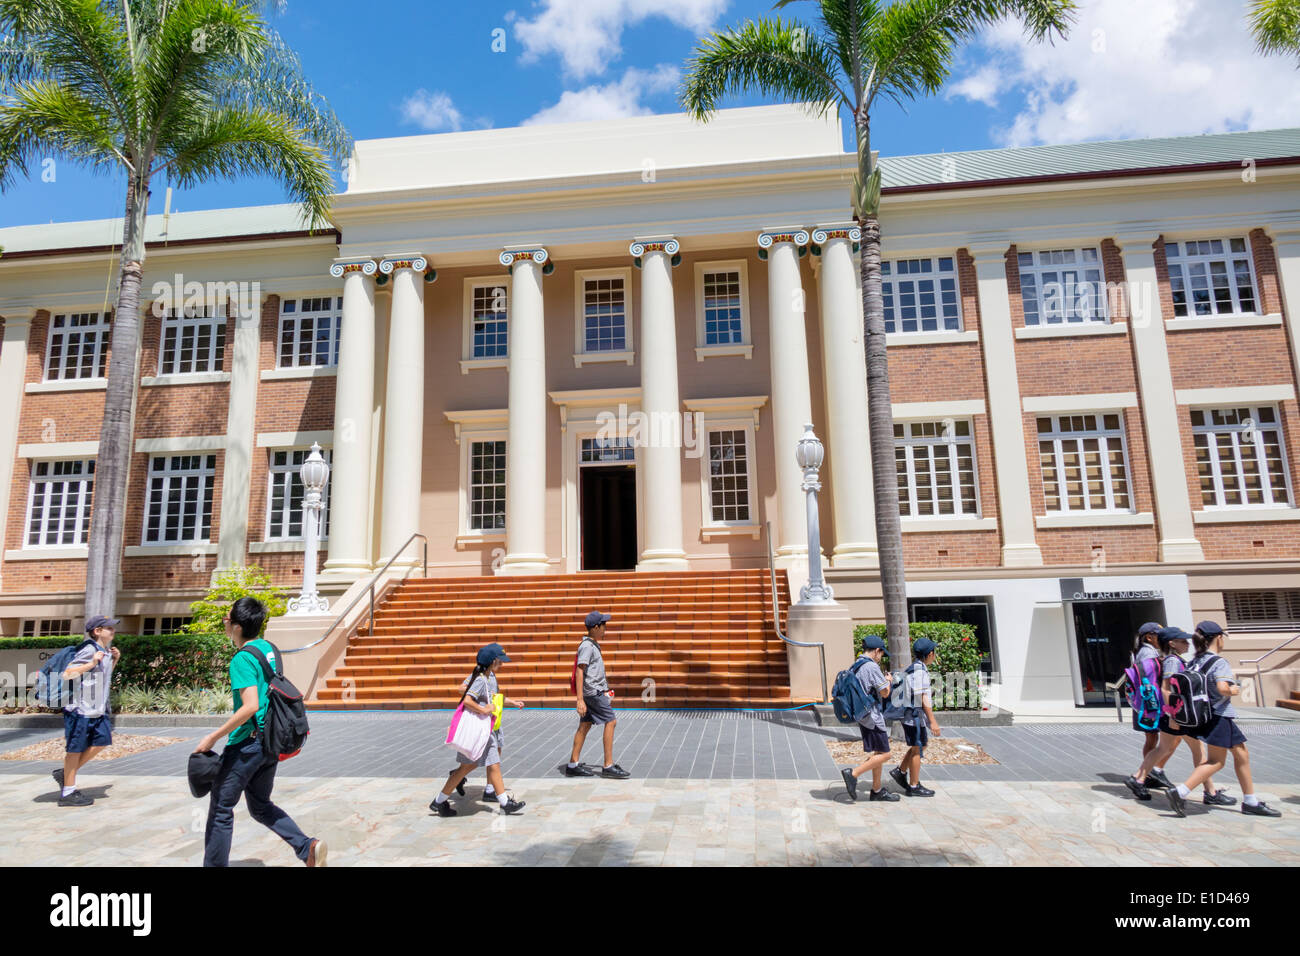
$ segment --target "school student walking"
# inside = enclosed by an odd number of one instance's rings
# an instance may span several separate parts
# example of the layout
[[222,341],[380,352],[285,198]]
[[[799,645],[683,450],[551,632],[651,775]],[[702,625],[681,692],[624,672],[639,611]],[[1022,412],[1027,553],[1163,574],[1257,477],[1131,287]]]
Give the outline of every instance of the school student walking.
[[[1187,670],[1182,656],[1190,650],[1191,635],[1172,625],[1157,632],[1157,642],[1161,660],[1161,697],[1164,702],[1159,722],[1159,740],[1157,748],[1145,756],[1137,772],[1124,782],[1138,800],[1147,801],[1151,799],[1149,783],[1161,789],[1168,789],[1174,786],[1164,772],[1164,767],[1181,742],[1185,742],[1192,755],[1194,767],[1205,762],[1205,749],[1200,741],[1186,734],[1181,725],[1170,716],[1170,678]],[[1215,806],[1234,806],[1237,800],[1216,787],[1210,777],[1203,782],[1203,804]]]
[[918,638],[912,645],[913,664],[905,671],[899,687],[902,697],[903,710],[902,723],[908,749],[897,767],[890,771],[890,775],[908,797],[931,797],[935,792],[920,783],[920,770],[924,749],[931,735],[940,736],[941,731],[933,712],[931,696],[931,682],[928,666],[936,660],[937,644],[929,638]]
[[1232,700],[1241,691],[1228,662],[1220,656],[1227,636],[1217,622],[1204,621],[1197,625],[1193,640],[1196,653],[1188,669],[1204,675],[1210,700],[1210,719],[1204,726],[1198,725],[1190,732],[1208,747],[1207,760],[1198,766],[1184,783],[1166,791],[1170,806],[1178,817],[1185,817],[1186,797],[1225,766],[1227,751],[1232,751],[1235,772],[1242,790],[1242,812],[1248,815],[1280,818],[1281,812],[1266,805],[1255,796],[1246,737],[1237,726]]
[[627,779],[631,774],[613,761],[613,748],[616,720],[611,702],[612,693],[609,688],[599,641],[604,637],[606,624],[612,617],[594,609],[585,618],[586,635],[580,644],[576,655],[574,685],[575,705],[580,721],[574,736],[570,759],[565,769],[566,776],[595,776],[595,769],[580,761],[581,752],[591,726],[602,726],[603,764],[600,776],[615,779]]
[[872,777],[872,788],[868,797],[869,801],[895,802],[901,799],[898,795],[887,790],[883,787],[882,768],[890,757],[891,749],[881,706],[882,698],[890,696],[890,681],[883,673],[879,665],[886,648],[885,640],[875,635],[868,635],[864,640],[863,662],[854,675],[870,702],[870,709],[859,721],[864,751],[870,755],[863,763],[853,768],[842,768],[841,773],[850,796],[853,800],[857,800],[857,780],[870,770]]
[[[507,793],[501,771],[501,756],[503,748],[503,736],[500,729],[492,729],[482,755],[475,761],[462,761],[449,776],[445,785],[430,804],[430,809],[442,817],[454,817],[458,813],[448,800],[451,795],[475,767],[484,767],[502,813],[515,815],[525,807],[525,802],[515,800]],[[493,643],[480,649],[476,656],[476,666],[461,700],[467,710],[492,718],[499,716],[495,698],[501,696],[501,704],[521,708],[525,706],[523,701],[505,697],[499,690],[496,674],[502,664],[510,662],[501,644]]]
[[[496,802],[496,791],[489,779],[482,793],[481,801],[491,803]],[[469,776],[461,778],[455,789],[457,794],[463,798],[466,794],[465,783]],[[467,690],[475,675],[471,673],[462,683],[463,692]],[[449,771],[449,776],[454,775],[459,770],[459,766]]]
[[279,760],[278,755],[264,751],[262,737],[269,703],[268,682],[261,662],[251,650],[260,651],[272,668],[279,669],[274,646],[259,636],[267,616],[266,606],[253,597],[243,597],[234,602],[224,620],[226,633],[237,649],[228,666],[234,713],[219,729],[201,739],[194,753],[209,753],[224,734],[228,735],[212,789],[205,832],[204,867],[227,867],[233,834],[234,810],[242,795],[253,819],[272,830],[290,845],[298,859],[310,867],[325,867],[328,848],[322,839],[309,837],[271,800]]
[[77,772],[112,742],[110,696],[112,671],[120,657],[120,650],[112,645],[118,620],[99,615],[88,619],[85,628],[88,638],[61,676],[64,680],[75,681],[71,706],[64,710],[65,756],[63,767],[52,772],[52,776],[61,789],[58,805],[62,807],[80,807],[92,805],[94,800],[76,787]]
[[[1141,678],[1146,677],[1155,685],[1159,685],[1161,660],[1158,645],[1158,635],[1164,626],[1159,623],[1149,622],[1141,625],[1137,632],[1131,657],[1131,670]],[[1141,699],[1142,688],[1130,680],[1129,701],[1131,708],[1131,721],[1134,730],[1143,733],[1142,761],[1144,762],[1155,753],[1159,743],[1158,714],[1144,712]],[[1168,786],[1153,778],[1147,784],[1159,787]]]

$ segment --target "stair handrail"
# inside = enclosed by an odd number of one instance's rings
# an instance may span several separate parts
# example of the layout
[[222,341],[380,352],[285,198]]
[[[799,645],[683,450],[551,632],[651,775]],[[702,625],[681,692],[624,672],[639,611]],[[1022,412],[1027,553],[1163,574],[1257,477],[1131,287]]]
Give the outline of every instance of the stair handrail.
[[829,700],[827,687],[825,647],[823,642],[801,642],[790,639],[781,629],[777,596],[777,582],[771,538],[770,520],[764,523],[768,558],[768,568],[770,577],[773,623],[776,634],[786,645],[807,648],[816,647],[819,651],[822,694],[821,704]]
[[1262,678],[1260,667],[1260,663],[1273,654],[1283,649],[1300,638],[1300,634],[1296,634],[1281,644],[1274,647],[1258,658],[1249,660],[1242,659],[1242,664],[1254,664],[1256,672],[1256,691],[1259,696],[1258,706],[1265,706],[1263,697]]
[[422,542],[422,564],[424,577],[428,576],[427,564],[428,546],[427,536],[419,532],[415,532],[402,544],[380,570],[373,575],[368,583],[367,590],[357,594],[344,610],[337,616],[332,624],[320,638],[302,647],[283,650],[282,654],[290,654],[305,651],[322,643],[333,633],[365,594],[369,593],[369,614],[368,631],[373,634],[375,599],[375,585],[411,543],[418,537]]

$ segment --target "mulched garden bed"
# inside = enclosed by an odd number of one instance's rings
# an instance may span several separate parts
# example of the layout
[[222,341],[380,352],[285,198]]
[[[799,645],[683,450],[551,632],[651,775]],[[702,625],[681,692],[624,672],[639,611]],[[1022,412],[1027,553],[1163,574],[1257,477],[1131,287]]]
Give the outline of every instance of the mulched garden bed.
[[[999,763],[976,744],[960,737],[931,737],[922,759],[925,764],[948,765],[974,765]],[[826,744],[836,765],[858,766],[866,759],[860,739],[854,740],[827,740]],[[907,745],[902,741],[890,740],[891,756],[896,762],[906,753]]]
[[[105,748],[96,756],[96,760],[106,760],[145,752],[176,743],[179,738],[142,735],[115,734],[111,745]],[[61,763],[65,756],[65,737],[57,736],[14,750],[0,753],[0,760],[15,761],[56,761]]]

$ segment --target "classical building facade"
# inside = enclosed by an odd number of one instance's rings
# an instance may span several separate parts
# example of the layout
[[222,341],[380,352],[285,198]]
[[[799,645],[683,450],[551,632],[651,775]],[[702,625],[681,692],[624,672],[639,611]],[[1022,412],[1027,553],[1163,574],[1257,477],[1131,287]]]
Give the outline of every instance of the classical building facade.
[[[118,613],[136,630],[172,629],[218,568],[257,562],[289,586],[302,572],[299,463],[314,442],[332,459],[320,563],[322,588],[336,597],[389,559],[415,561],[414,534],[427,536],[430,576],[766,567],[768,523],[777,564],[797,579],[807,562],[804,500],[793,446],[809,421],[826,443],[821,536],[836,594],[863,620],[880,620],[856,238],[846,205],[853,164],[836,124],[785,106],[723,111],[705,126],[678,115],[358,142],[329,230],[308,233],[288,206],[159,215],[150,219],[135,434]],[[1226,614],[1240,662],[1277,647],[1300,620],[1300,357],[1300,130],[884,158],[884,283],[897,463],[912,617],[972,621],[1010,707],[1061,709],[1101,700],[1135,624],[1150,617],[1183,625]],[[119,223],[91,222],[0,230],[0,405],[9,410],[0,426],[0,629],[6,637],[79,626],[89,508],[104,392]],[[1296,687],[1287,650],[1269,659],[1274,695]]]

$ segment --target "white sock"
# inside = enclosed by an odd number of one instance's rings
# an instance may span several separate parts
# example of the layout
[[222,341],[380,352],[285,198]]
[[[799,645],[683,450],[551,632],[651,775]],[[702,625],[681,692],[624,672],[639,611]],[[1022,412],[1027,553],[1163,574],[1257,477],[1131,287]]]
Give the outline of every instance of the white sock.
[[505,807],[509,801],[508,795],[503,794],[496,794],[500,806]]
[[567,763],[567,769],[573,769],[577,767],[579,763],[572,761]]
[[1190,790],[1185,785],[1179,784],[1176,789],[1180,796],[1186,798],[1190,794]]
[[1164,774],[1164,766],[1155,766],[1152,771],[1158,772]]
[[1243,794],[1243,802],[1245,805],[1252,806],[1258,805],[1260,802],[1255,794]]
[[495,790],[490,785],[485,788],[484,793],[484,797],[489,798],[495,795]]
[[65,797],[76,791],[76,786],[66,786],[66,785],[62,787],[62,796]]
[[440,805],[448,800],[448,795],[444,793],[439,792],[435,798],[435,803]]

